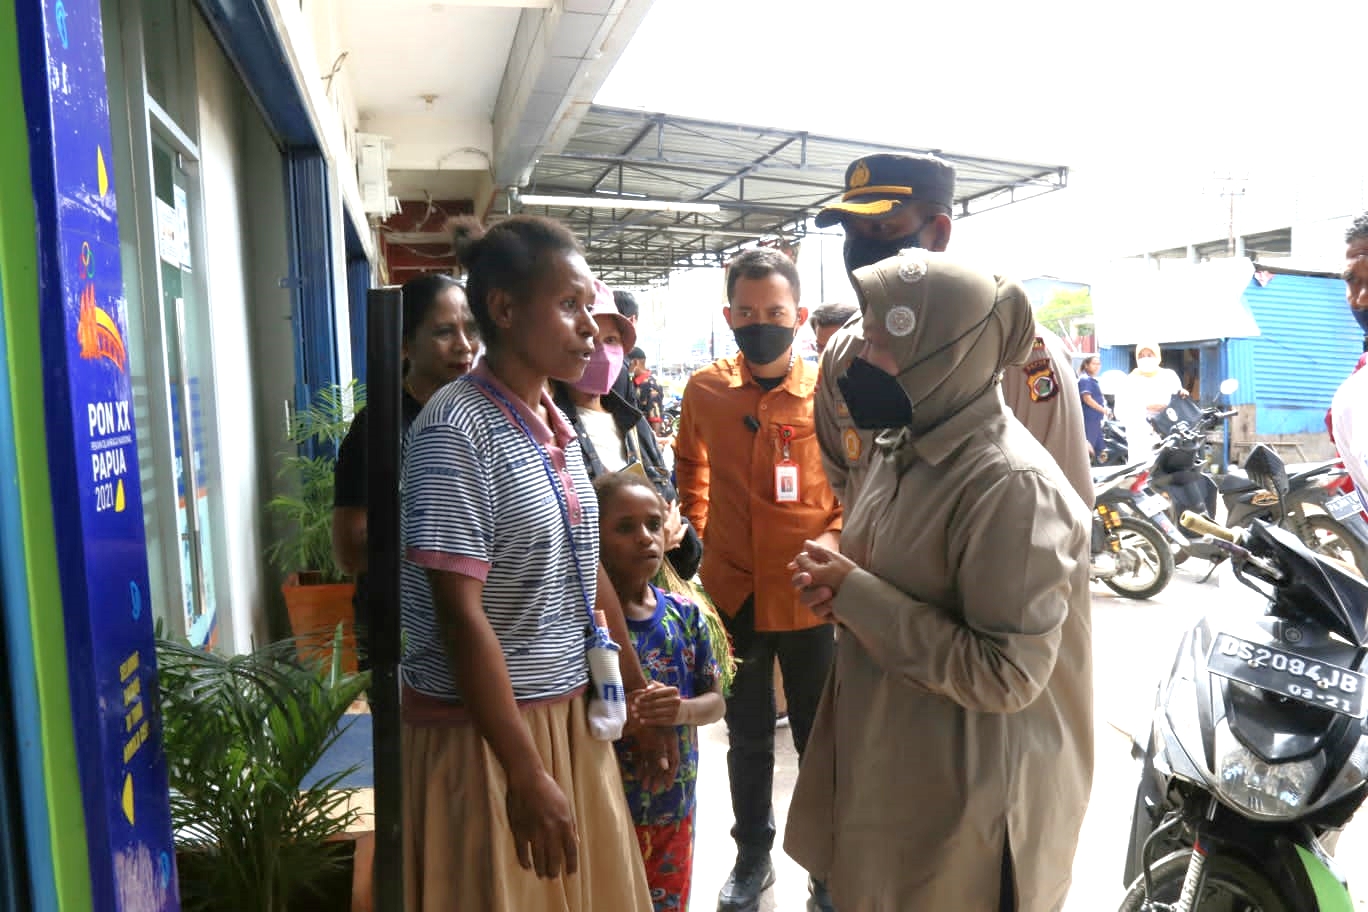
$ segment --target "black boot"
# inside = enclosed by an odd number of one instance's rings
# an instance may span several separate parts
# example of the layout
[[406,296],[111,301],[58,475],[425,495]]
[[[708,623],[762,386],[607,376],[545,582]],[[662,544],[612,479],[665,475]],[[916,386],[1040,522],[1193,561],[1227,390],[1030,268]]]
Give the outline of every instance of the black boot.
[[809,897],[806,904],[807,912],[836,912],[825,883],[809,875],[808,881]]
[[775,876],[769,853],[743,853],[738,854],[737,860],[720,893],[718,903],[718,912],[756,912],[762,893],[774,884]]

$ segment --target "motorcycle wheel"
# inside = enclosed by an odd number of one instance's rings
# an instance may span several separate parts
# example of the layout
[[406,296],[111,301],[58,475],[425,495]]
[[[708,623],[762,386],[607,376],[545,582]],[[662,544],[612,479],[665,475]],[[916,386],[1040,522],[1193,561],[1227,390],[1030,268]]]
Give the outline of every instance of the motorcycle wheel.
[[1147,521],[1124,515],[1116,533],[1121,541],[1121,550],[1117,556],[1118,574],[1103,580],[1104,584],[1123,597],[1142,600],[1152,598],[1167,586],[1174,572],[1174,558],[1167,541],[1160,531]]
[[[1193,907],[1194,912],[1291,912],[1293,906],[1284,901],[1271,881],[1262,873],[1237,858],[1215,854],[1207,859],[1202,890]],[[1173,904],[1178,900],[1191,856],[1191,850],[1184,850],[1165,857],[1152,866],[1150,873],[1155,895],[1147,897],[1143,874],[1133,882],[1118,912],[1146,912],[1153,903]]]
[[1306,545],[1315,552],[1353,566],[1361,572],[1368,571],[1368,558],[1363,549],[1343,527],[1330,516],[1322,514],[1304,516],[1303,538]]

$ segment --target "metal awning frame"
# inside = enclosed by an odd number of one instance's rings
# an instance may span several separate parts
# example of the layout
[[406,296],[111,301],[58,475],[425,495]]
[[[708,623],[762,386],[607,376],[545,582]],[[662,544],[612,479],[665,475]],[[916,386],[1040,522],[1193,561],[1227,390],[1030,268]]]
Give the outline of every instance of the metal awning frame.
[[523,193],[577,197],[594,196],[717,204],[716,214],[646,212],[627,209],[527,207],[518,204],[519,189],[501,189],[493,211],[542,213],[563,221],[581,239],[592,267],[608,284],[641,286],[662,279],[671,269],[723,265],[737,250],[766,238],[791,243],[805,236],[808,220],[842,193],[845,170],[850,161],[870,153],[935,154],[958,170],[954,217],[965,217],[1049,193],[1067,187],[1068,168],[837,138],[824,135],[592,105],[565,149],[540,156]]

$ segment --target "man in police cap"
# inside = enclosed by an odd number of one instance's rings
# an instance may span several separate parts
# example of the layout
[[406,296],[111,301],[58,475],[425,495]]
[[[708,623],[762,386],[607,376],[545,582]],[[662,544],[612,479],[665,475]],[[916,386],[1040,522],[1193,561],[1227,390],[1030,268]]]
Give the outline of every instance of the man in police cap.
[[[882,261],[909,247],[945,251],[951,236],[955,173],[953,167],[934,156],[877,154],[855,160],[847,169],[843,197],[820,211],[815,220],[819,228],[841,223],[845,231],[844,259],[848,272]],[[1007,367],[1002,380],[1003,397],[1015,416],[1051,454],[1085,504],[1092,505],[1094,498],[1081,404],[1074,391],[1078,382],[1060,338],[1037,324],[1035,343],[1025,364]],[[856,428],[836,383],[865,345],[860,314],[855,315],[831,340],[823,353],[815,401],[815,419],[825,467],[833,490],[844,503],[854,503],[878,431]]]

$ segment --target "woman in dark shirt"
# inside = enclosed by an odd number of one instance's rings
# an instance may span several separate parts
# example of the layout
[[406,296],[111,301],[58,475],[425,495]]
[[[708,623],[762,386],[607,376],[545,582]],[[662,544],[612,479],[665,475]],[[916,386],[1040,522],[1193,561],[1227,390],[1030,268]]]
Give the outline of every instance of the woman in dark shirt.
[[1084,414],[1085,431],[1092,458],[1095,464],[1103,449],[1102,422],[1108,412],[1097,375],[1100,370],[1100,357],[1094,354],[1085,359],[1081,365],[1082,370],[1078,383]]
[[[402,397],[402,429],[405,434],[433,392],[470,370],[478,348],[478,332],[462,287],[446,274],[430,274],[412,279],[403,286],[403,339],[404,379]],[[366,614],[367,475],[366,448],[368,409],[360,409],[339,449],[336,466],[332,537],[335,560],[342,571],[357,578],[354,606],[361,668],[369,667],[367,642],[370,618]]]

